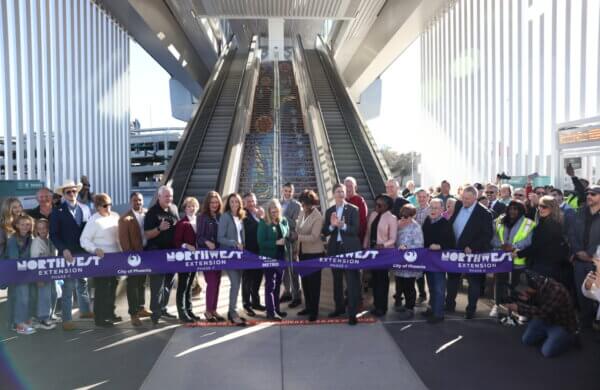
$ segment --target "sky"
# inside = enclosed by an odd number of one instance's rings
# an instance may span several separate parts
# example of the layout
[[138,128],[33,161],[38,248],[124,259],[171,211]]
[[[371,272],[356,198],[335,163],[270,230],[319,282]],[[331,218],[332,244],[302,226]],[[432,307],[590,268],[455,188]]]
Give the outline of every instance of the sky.
[[140,46],[134,40],[130,40],[130,117],[132,121],[137,118],[141,124],[141,128],[164,127],[184,127],[187,123],[176,119],[171,116],[171,111],[169,85],[170,75]]

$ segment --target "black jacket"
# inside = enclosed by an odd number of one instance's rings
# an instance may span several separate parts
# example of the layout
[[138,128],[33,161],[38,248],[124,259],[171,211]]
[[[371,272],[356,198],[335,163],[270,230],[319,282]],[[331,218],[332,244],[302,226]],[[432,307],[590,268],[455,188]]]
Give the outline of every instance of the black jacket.
[[[359,216],[357,207],[349,203],[345,203],[343,212],[343,216],[346,226],[346,230],[340,231],[343,244],[344,244],[344,252],[353,252],[362,250],[361,242],[358,235],[359,233]],[[335,244],[337,239],[338,231],[337,227],[330,231],[330,221],[332,213],[336,213],[336,207],[335,205],[326,210],[322,233],[325,237],[329,237],[329,241],[327,247],[327,255],[336,255]]]
[[561,266],[567,261],[568,251],[568,247],[563,239],[562,228],[560,223],[547,218],[540,218],[539,222],[533,230],[531,245],[524,249],[518,252],[518,256],[527,258],[528,267],[541,274],[559,280],[561,279]]
[[245,239],[245,249],[255,254],[259,254],[259,248],[258,244],[257,233],[259,222],[257,222],[250,212],[246,210],[246,216],[243,220]]
[[[460,237],[456,237],[457,242],[456,249],[463,250],[468,247],[474,252],[487,252],[491,250],[491,242],[494,233],[493,228],[493,220],[491,212],[487,208],[476,202],[475,208],[466,224]],[[455,207],[455,211],[449,223],[453,225],[463,206],[462,202],[458,201]]]
[[437,221],[433,223],[428,215],[423,224],[422,227],[424,238],[424,247],[428,249],[431,244],[439,244],[443,250],[452,249],[454,248],[456,242],[452,226],[449,221],[442,217]]
[[491,210],[493,215],[493,219],[495,219],[501,215],[505,213],[507,207],[506,206],[502,201],[498,200],[496,200],[494,204],[490,209]]

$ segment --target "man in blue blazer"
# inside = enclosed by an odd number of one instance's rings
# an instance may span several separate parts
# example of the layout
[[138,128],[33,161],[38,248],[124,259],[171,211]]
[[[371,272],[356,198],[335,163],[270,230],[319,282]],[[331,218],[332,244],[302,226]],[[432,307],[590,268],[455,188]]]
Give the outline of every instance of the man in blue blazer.
[[[493,226],[493,220],[491,211],[477,202],[477,196],[478,192],[476,188],[471,186],[466,186],[463,191],[461,200],[456,203],[455,211],[450,221],[454,231],[456,239],[456,249],[463,250],[466,254],[475,253],[487,252],[491,250],[491,242],[494,233]],[[478,299],[481,293],[481,288],[482,284],[485,280],[485,274],[467,274],[467,279],[469,283],[468,292],[468,303],[465,316],[466,319],[472,319],[474,316]],[[455,273],[448,273],[446,303],[446,312],[454,312],[456,304],[455,300],[457,295],[461,274]]]
[[[68,180],[54,191],[63,196],[64,201],[56,208],[52,212],[50,220],[50,239],[59,252],[65,259],[67,263],[73,263],[76,255],[85,253],[80,244],[80,237],[86,223],[92,214],[88,206],[77,201],[77,196],[82,187],[81,183],[76,184],[73,180]],[[62,292],[62,317],[64,330],[74,330],[75,326],[72,320],[72,302],[73,290],[76,289],[80,312],[80,318],[93,318],[90,305],[86,279],[65,279]]]
[[[327,248],[327,255],[330,256],[362,250],[359,234],[360,229],[358,208],[355,206],[346,202],[346,190],[344,185],[338,183],[334,185],[333,190],[335,204],[326,211],[322,233],[324,236],[329,237]],[[356,316],[361,293],[360,288],[360,270],[344,270],[332,268],[335,308],[334,312],[330,313],[328,317],[338,317],[345,313],[343,280],[345,275],[347,284],[348,302],[348,323],[354,326],[357,322]]]

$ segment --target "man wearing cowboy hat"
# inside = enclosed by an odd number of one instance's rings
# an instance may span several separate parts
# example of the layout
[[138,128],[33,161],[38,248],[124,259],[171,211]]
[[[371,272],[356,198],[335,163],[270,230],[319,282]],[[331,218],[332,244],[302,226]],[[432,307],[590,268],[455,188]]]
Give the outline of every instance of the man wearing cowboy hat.
[[[63,196],[63,202],[56,208],[52,212],[50,220],[50,238],[55,246],[68,263],[73,263],[74,255],[85,252],[80,245],[80,237],[84,227],[91,215],[89,207],[77,201],[77,196],[82,187],[82,183],[76,183],[72,180],[67,180],[54,191]],[[72,320],[72,297],[73,291],[76,287],[80,311],[80,318],[93,318],[90,306],[90,300],[87,289],[87,281],[83,278],[80,279],[65,279],[63,284],[62,303],[63,330],[72,330],[76,328]]]

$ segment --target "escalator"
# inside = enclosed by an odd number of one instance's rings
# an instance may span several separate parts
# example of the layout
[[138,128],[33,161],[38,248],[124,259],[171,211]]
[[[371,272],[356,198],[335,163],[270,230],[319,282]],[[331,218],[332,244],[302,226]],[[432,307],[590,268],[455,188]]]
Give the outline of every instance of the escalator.
[[193,196],[201,200],[209,190],[215,190],[220,191],[219,186],[220,173],[223,157],[227,150],[238,98],[241,93],[240,87],[244,74],[248,53],[239,53],[234,49],[230,49],[222,58],[222,63],[217,65],[215,70],[216,74],[211,77],[211,82],[207,87],[200,106],[181,139],[164,179],[163,183],[170,183],[174,191],[174,203],[179,206],[185,197]]
[[250,128],[245,138],[240,179],[238,188],[240,194],[254,192],[260,205],[263,204],[274,196],[276,188],[274,186],[274,141],[274,113],[273,109],[274,75],[273,63],[262,63],[260,66],[259,79],[255,89],[253,107]]
[[311,154],[311,147],[309,135],[305,131],[299,98],[298,87],[295,80],[293,67],[291,61],[279,62],[280,98],[280,127],[281,135],[280,139],[282,183],[293,183],[298,194],[305,189],[311,189],[318,193],[315,168]]
[[379,194],[385,192],[385,182],[389,175],[383,162],[375,149],[361,120],[333,63],[323,49],[304,50],[311,85],[320,108],[324,126],[330,144],[330,148],[337,172],[337,176],[342,180],[349,175],[357,180],[359,194],[364,197],[370,209],[374,206],[374,199]]

